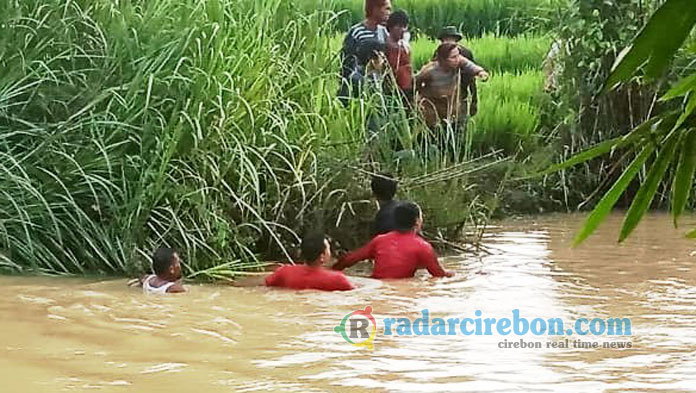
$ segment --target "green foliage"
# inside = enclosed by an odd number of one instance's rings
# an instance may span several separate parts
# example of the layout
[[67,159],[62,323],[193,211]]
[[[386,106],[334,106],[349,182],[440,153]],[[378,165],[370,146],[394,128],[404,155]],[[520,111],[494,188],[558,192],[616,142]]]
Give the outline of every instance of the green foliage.
[[[559,8],[553,23],[554,48],[545,61],[546,85],[551,98],[542,115],[541,133],[547,138],[547,144],[556,151],[558,161],[563,161],[603,141],[624,135],[647,120],[652,112],[667,110],[655,102],[661,93],[659,85],[649,84],[628,83],[606,94],[600,94],[615,61],[621,51],[638,32],[659,0],[637,0],[615,1],[593,0],[574,0]],[[599,195],[614,181],[630,161],[620,150],[610,157],[600,157],[586,161],[577,166],[565,169],[560,173],[544,177],[544,184],[539,186],[539,198],[562,200],[569,210],[593,204]],[[618,201],[622,205],[627,204],[627,197]],[[635,192],[632,184],[628,194]]]
[[613,88],[619,83],[627,81],[646,62],[646,76],[653,79],[661,76],[678,49],[681,47],[696,23],[696,6],[691,0],[672,0],[666,2],[657,10],[634,40],[632,46],[628,48],[624,56],[620,57],[616,66],[607,80],[605,85],[607,90]]
[[[514,37],[498,36],[491,33],[477,38],[464,39],[461,43],[472,51],[475,61],[480,65],[490,71],[518,73],[533,70],[539,70],[551,44],[551,39],[546,36],[527,34]],[[412,61],[415,69],[419,69],[431,60],[440,41],[420,39],[412,43]]]
[[574,239],[574,244],[577,245],[589,237],[600,224],[611,212],[618,200],[631,182],[642,168],[649,157],[655,150],[654,146],[650,145],[644,148],[622,174],[620,178],[614,183],[612,187],[603,197],[595,207],[592,212],[588,217],[580,232]]
[[[692,114],[693,109],[691,97],[696,96],[696,86],[692,82],[694,78],[693,74],[680,81],[662,100],[672,100],[682,96],[685,97],[678,110],[664,112],[656,115],[647,123],[653,125],[649,134],[633,142],[632,146],[634,150],[642,149],[641,153],[627,169],[591,214],[576,242],[581,242],[593,231],[606,216],[620,195],[624,192],[629,181],[636,175],[653,151],[657,151],[657,155],[630,206],[621,229],[619,241],[625,240],[632,232],[649,207],[657,192],[660,182],[669,174],[668,169],[676,166],[676,176],[672,184],[672,212],[675,226],[687,202],[693,179],[693,155],[694,149],[693,132],[696,122]],[[638,35],[624,56],[620,58],[606,82],[607,89],[621,82],[628,82],[631,77],[642,70],[642,66],[646,64],[645,75],[653,79],[665,73],[667,66],[696,24],[696,6],[692,2],[681,0],[667,0],[654,14]],[[617,146],[621,140],[613,140],[612,147]],[[639,130],[648,128],[642,125]]]
[[[327,35],[332,20],[329,12],[300,13],[283,0],[252,0],[114,2],[106,0],[32,0],[0,4],[0,205],[0,269],[60,274],[89,273],[119,274],[146,271],[150,252],[163,243],[181,250],[187,275],[212,278],[228,277],[256,267],[260,251],[273,257],[290,258],[299,233],[311,228],[354,225],[347,239],[357,243],[366,227],[359,217],[374,214],[361,199],[370,171],[392,166],[404,181],[416,173],[444,173],[427,188],[430,193],[448,193],[451,206],[458,206],[456,214],[439,215],[440,199],[420,201],[430,218],[429,229],[449,231],[470,220],[471,210],[478,208],[470,177],[443,152],[435,160],[418,156],[406,166],[387,141],[369,139],[364,125],[376,106],[359,99],[346,108],[335,100],[337,59]],[[386,125],[397,128],[393,134],[412,144],[419,132],[418,122],[397,116]],[[389,152],[391,160],[373,153],[374,148]],[[383,166],[367,162],[371,156],[386,162]],[[415,191],[406,183],[400,191],[406,195]]]
[[540,109],[543,104],[543,75],[541,71],[529,71],[518,75],[509,73],[493,74],[488,82],[478,84],[480,100],[479,113],[470,121],[468,133],[471,137],[473,146],[480,150],[491,149],[502,149],[508,154],[514,154],[520,148],[529,153],[536,145],[538,138],[536,133],[540,120]]
[[629,85],[608,95],[598,96],[621,49],[627,45],[643,23],[643,16],[651,10],[651,1],[633,0],[620,2],[597,0],[573,1],[568,8],[559,11],[557,36],[559,49],[559,53],[553,60],[560,70],[559,81],[560,86],[555,97],[557,104],[553,118],[565,118],[565,122],[559,130],[563,133],[563,142],[576,152],[605,138],[608,132],[611,136],[623,134],[646,119],[656,93],[651,89]]
[[684,210],[694,183],[694,176],[696,172],[696,130],[690,129],[684,136],[684,142],[682,146],[676,172],[673,183],[673,195],[671,208],[674,219],[674,225],[677,226],[677,222]]
[[322,53],[324,42],[316,40],[325,22],[317,15],[272,28],[280,1],[182,1],[156,0],[143,3],[52,0],[5,3],[0,22],[0,212],[0,264],[11,269],[61,273],[103,272],[113,273],[145,269],[138,262],[144,260],[154,247],[166,243],[182,249],[189,272],[236,260],[254,260],[259,240],[287,255],[284,246],[293,244],[309,206],[319,206],[332,188],[327,186],[342,167],[319,160],[325,155],[336,161],[355,156],[355,150],[344,146],[321,150],[326,140],[353,139],[365,114],[343,110],[326,92],[324,77],[335,65]]

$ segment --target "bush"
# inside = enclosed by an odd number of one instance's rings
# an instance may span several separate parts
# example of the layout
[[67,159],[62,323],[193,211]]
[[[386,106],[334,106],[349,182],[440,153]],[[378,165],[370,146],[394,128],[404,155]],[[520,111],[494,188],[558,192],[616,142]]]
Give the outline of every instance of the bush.
[[284,246],[292,245],[310,207],[320,206],[332,189],[328,183],[342,167],[331,163],[357,157],[355,144],[324,147],[326,140],[354,139],[364,119],[359,111],[346,111],[327,94],[326,71],[334,68],[319,37],[324,21],[319,14],[282,24],[276,17],[280,1],[222,0],[202,3],[194,0],[156,0],[144,2],[29,0],[7,4],[0,17],[0,180],[0,265],[10,269],[58,273],[120,273],[144,269],[139,263],[160,243],[175,246],[183,252],[188,273],[221,265],[230,272],[249,267],[240,261],[255,261],[256,252],[271,247],[288,256]]

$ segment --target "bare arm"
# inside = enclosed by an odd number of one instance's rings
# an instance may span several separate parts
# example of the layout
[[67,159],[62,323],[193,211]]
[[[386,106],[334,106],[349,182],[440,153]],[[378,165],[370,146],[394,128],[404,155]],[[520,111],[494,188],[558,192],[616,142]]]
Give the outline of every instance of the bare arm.
[[181,281],[177,281],[165,291],[168,293],[183,293],[187,291],[181,282]]
[[127,282],[127,285],[130,287],[142,287],[143,284],[148,275],[144,275],[144,276],[137,278],[132,279]]
[[375,238],[368,243],[368,244],[357,250],[347,254],[340,258],[338,262],[332,266],[332,270],[343,270],[350,267],[354,265],[358,262],[373,257],[374,248],[374,244]]
[[481,67],[472,61],[460,55],[460,68],[466,73],[480,78],[484,81],[488,79],[489,75],[485,70],[485,69]]
[[422,249],[419,256],[421,261],[421,266],[425,267],[428,271],[433,277],[451,277],[455,274],[452,272],[446,271],[441,265],[438,260],[437,256],[431,245],[427,243],[427,246]]
[[266,280],[271,274],[262,274],[260,275],[255,275],[242,278],[236,279],[229,281],[225,281],[220,284],[227,285],[235,287],[249,287],[266,286]]

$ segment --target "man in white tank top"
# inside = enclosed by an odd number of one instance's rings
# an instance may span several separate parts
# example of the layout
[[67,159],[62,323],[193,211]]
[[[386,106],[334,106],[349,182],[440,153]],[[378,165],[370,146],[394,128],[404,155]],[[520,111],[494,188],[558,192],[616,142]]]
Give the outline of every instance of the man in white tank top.
[[180,259],[177,253],[173,249],[167,248],[160,248],[155,251],[152,261],[152,267],[154,274],[146,276],[141,280],[144,293],[155,294],[176,293],[187,292],[181,283],[182,276]]

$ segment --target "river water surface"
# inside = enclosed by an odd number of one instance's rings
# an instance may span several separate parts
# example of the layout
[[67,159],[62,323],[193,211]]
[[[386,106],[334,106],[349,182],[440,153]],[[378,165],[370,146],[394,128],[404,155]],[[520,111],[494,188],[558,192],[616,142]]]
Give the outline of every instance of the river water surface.
[[[457,274],[454,278],[434,280],[423,274],[412,280],[382,282],[357,278],[362,288],[348,293],[291,292],[279,290],[193,285],[187,295],[159,297],[146,295],[125,286],[125,280],[100,281],[79,279],[0,277],[0,383],[3,392],[122,391],[153,392],[513,392],[684,392],[696,390],[696,243],[682,237],[687,228],[675,231],[668,216],[653,213],[624,245],[615,244],[622,216],[613,216],[582,247],[570,249],[570,240],[583,221],[580,215],[559,215],[499,222],[484,239],[491,254],[447,258],[443,263]],[[631,341],[632,349],[604,349],[546,348],[545,343],[559,338],[524,336],[523,340],[544,342],[542,349],[498,348],[501,340],[520,341],[518,336],[383,336],[383,318],[391,317],[417,318],[425,307],[433,317],[472,317],[477,309],[486,317],[511,317],[511,310],[518,309],[524,317],[561,318],[568,323],[579,317],[601,318],[626,317],[632,320],[632,337],[583,337],[587,342]],[[373,351],[351,346],[332,330],[346,314],[372,306],[379,328]],[[365,274],[365,267],[348,272],[355,275]],[[696,218],[687,218],[683,224],[694,226]]]

